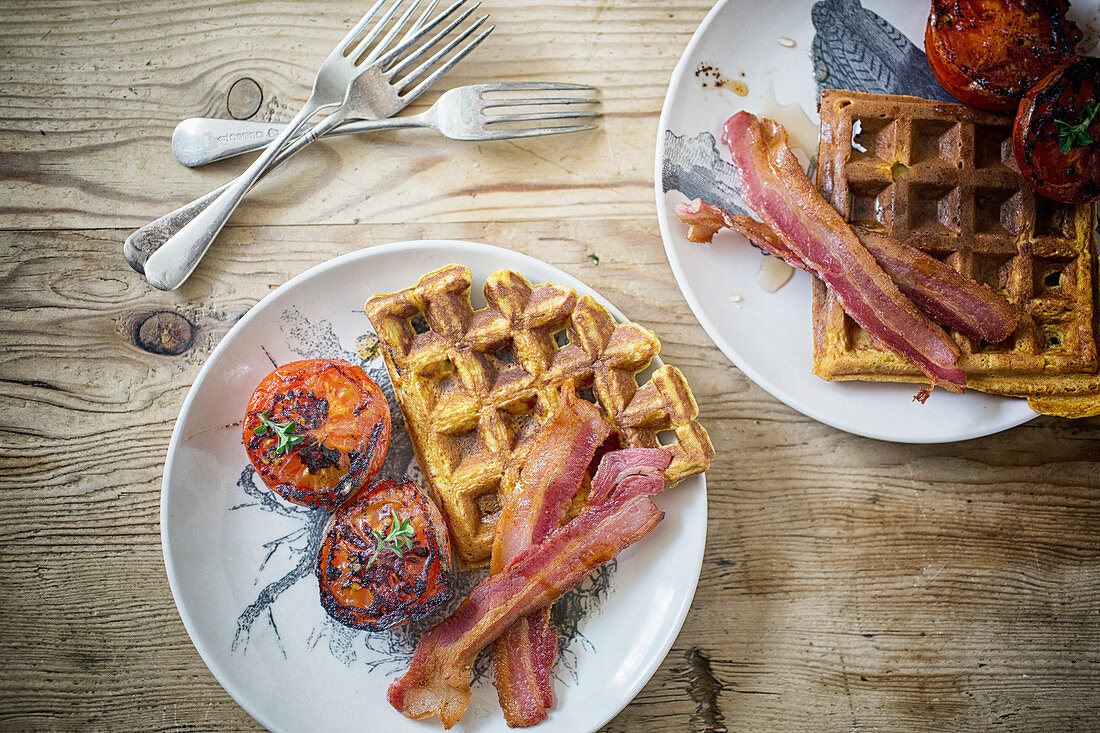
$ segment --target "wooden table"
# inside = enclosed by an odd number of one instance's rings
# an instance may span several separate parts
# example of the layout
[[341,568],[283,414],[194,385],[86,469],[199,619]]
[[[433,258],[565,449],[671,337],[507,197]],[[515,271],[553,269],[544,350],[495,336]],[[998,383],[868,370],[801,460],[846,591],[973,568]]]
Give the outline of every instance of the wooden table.
[[223,335],[260,298],[292,276],[342,253],[399,239],[454,238],[492,242],[546,260],[594,286],[659,334],[665,358],[688,374],[719,457],[708,473],[710,511],[707,551],[695,601],[673,649],[635,701],[607,726],[612,731],[839,730],[1086,730],[1100,722],[1100,421],[1044,418],[988,438],[947,445],[896,445],[854,437],[805,418],[756,387],[713,346],[683,300],[666,261],[654,210],[652,169],[657,120],[671,69],[710,5],[703,0],[485,0],[497,31],[444,85],[511,79],[573,80],[601,87],[605,113],[600,134],[492,144],[457,144],[426,132],[389,133],[316,145],[250,196],[192,278],[176,293],[155,291],[122,260],[121,243],[132,229],[216,186],[240,167],[235,161],[191,171],[175,163],[167,143],[178,119],[199,115],[287,119],[306,96],[315,67],[365,5],[361,2],[174,3],[162,0],[30,3],[0,2],[0,301],[3,311],[0,405],[3,433],[0,508],[0,724],[3,729],[162,730],[251,729],[257,727],[210,675],[183,628],[167,585],[158,532],[161,476],[173,421],[199,369]]

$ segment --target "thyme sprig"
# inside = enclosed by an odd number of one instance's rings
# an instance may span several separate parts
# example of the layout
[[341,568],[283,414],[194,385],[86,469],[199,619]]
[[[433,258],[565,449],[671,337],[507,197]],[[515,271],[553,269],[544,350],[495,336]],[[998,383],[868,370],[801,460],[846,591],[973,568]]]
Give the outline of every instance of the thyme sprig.
[[1080,122],[1074,125],[1061,120],[1054,120],[1058,130],[1058,139],[1061,152],[1066,155],[1073,146],[1088,146],[1093,142],[1089,134],[1088,129],[1100,109],[1100,103],[1094,101],[1085,108]]
[[278,423],[269,419],[271,411],[265,411],[257,415],[262,424],[253,430],[254,435],[261,436],[267,434],[269,430],[277,437],[277,444],[275,448],[275,455],[281,455],[289,452],[291,448],[305,440],[306,435],[294,433],[298,426],[293,420],[285,423]]
[[384,551],[388,551],[401,558],[411,545],[414,532],[410,519],[399,520],[394,509],[391,508],[391,522],[386,536],[379,530],[374,528],[370,530],[376,542],[375,549],[363,570],[369,569]]

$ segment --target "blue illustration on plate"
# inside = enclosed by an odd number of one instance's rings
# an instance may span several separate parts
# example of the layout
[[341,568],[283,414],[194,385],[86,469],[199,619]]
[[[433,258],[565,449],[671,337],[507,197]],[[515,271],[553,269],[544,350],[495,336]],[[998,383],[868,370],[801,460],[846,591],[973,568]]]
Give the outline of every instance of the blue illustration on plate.
[[868,93],[906,95],[941,101],[958,102],[938,82],[930,69],[925,52],[885,19],[862,7],[860,0],[822,0],[814,5],[811,12],[815,33],[812,47],[818,91],[825,89],[843,89]]
[[669,130],[664,130],[665,155],[662,161],[663,192],[676,189],[690,199],[700,198],[709,203],[715,204],[734,214],[744,214],[748,212],[742,200],[736,167],[719,152],[715,136],[709,132],[702,132],[693,137],[680,136]]
[[[243,654],[258,621],[265,623],[285,659],[287,655],[272,609],[281,595],[303,579],[312,579],[328,515],[323,510],[306,508],[284,502],[258,480],[252,465],[244,464],[236,484],[248,500],[230,508],[235,511],[256,509],[297,520],[299,526],[287,533],[272,538],[263,544],[264,558],[256,569],[255,584],[260,587],[254,600],[240,611],[231,651]],[[345,666],[359,665],[391,675],[406,670],[422,633],[452,613],[464,597],[487,575],[487,570],[457,573],[453,598],[429,617],[382,632],[373,633],[350,628],[335,621],[318,608],[321,624],[311,630],[306,641],[309,649],[324,648]],[[289,349],[302,358],[336,358],[360,365],[380,386],[388,402],[393,423],[390,446],[379,476],[399,476],[406,473],[422,484],[420,472],[387,371],[377,357],[367,361],[343,346],[328,320],[313,322],[297,311],[287,309],[281,315],[281,329]],[[593,643],[580,632],[581,620],[600,606],[610,590],[617,565],[615,559],[598,568],[575,589],[558,600],[552,608],[551,624],[558,634],[558,659],[554,671],[557,680],[577,682],[578,645],[593,651]],[[488,678],[489,654],[480,654],[473,670],[474,682]],[[261,580],[274,574],[279,576],[272,580]]]
[[[930,70],[925,53],[888,21],[863,7],[860,0],[820,0],[810,9],[815,32],[812,47],[815,80],[819,91],[830,88],[880,94],[903,94],[950,102],[957,101],[941,87]],[[680,135],[665,129],[662,168],[662,191],[677,190],[690,199],[699,198],[722,207],[733,214],[749,214],[741,198],[737,172],[711,132],[702,132],[694,136]]]

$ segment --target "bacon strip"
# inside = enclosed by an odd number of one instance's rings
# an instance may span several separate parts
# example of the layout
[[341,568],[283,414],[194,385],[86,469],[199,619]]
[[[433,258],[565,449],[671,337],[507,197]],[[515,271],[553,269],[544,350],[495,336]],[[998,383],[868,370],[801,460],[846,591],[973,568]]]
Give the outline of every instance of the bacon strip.
[[[881,233],[858,227],[852,227],[860,241],[903,293],[923,312],[941,326],[955,329],[967,337],[984,340],[990,343],[1000,343],[1014,331],[1018,323],[1019,313],[1008,300],[990,288],[960,274],[948,265],[916,248],[897,241]],[[775,232],[766,225],[743,215],[731,215],[720,207],[696,199],[687,204],[679,204],[676,208],[677,216],[690,226],[688,239],[697,242],[709,242],[718,229],[727,228],[737,231],[771,254],[781,257],[791,265],[813,273],[813,269],[792,252]]]
[[888,348],[917,365],[935,385],[941,384],[951,391],[965,391],[966,374],[955,365],[960,352],[955,344],[942,329],[930,321],[906,298],[859,241],[851,227],[816,191],[787,145],[786,131],[778,124],[742,111],[727,120],[722,138],[731,151],[734,164],[738,166],[743,200],[808,268],[832,289],[849,315]]
[[732,215],[719,206],[705,202],[701,199],[697,198],[688,203],[681,203],[676,206],[676,212],[679,219],[689,225],[688,239],[693,242],[708,243],[719,230],[727,228],[738,232],[771,254],[782,258],[794,267],[812,272],[811,268],[796,254],[790,250],[780,236],[767,225],[756,221],[746,215]]
[[617,499],[640,495],[650,495],[658,493],[664,489],[664,473],[671,461],[671,453],[663,449],[632,448],[610,452],[604,456],[593,479],[589,501],[595,505],[612,498]]
[[491,576],[478,585],[451,616],[422,635],[408,671],[390,685],[387,695],[390,704],[409,718],[418,719],[438,714],[446,728],[452,727],[461,717],[469,704],[472,667],[478,653],[516,621],[537,609],[546,607],[585,578],[594,568],[610,559],[654,528],[663,515],[647,496],[635,496],[606,502],[588,509],[515,558],[502,572]]
[[[490,568],[492,573],[498,573],[521,552],[540,542],[560,525],[597,450],[611,434],[611,428],[594,405],[575,396],[571,383],[562,390],[560,407],[543,426],[524,464],[517,484],[504,504],[497,522]],[[502,710],[510,727],[525,727],[541,722],[553,702],[550,675],[557,650],[557,636],[549,627],[549,607],[534,611],[512,625],[493,644],[492,654],[494,681]]]
[[960,274],[949,266],[917,249],[906,245],[878,232],[856,228],[856,233],[878,263],[893,279],[899,288],[914,304],[934,321],[945,327],[954,329],[971,338],[984,340],[990,343],[1000,343],[1010,336],[1018,325],[1020,312],[1005,298],[990,288]]
[[570,384],[562,390],[559,407],[543,426],[521,470],[518,484],[506,501],[498,518],[491,562],[491,572],[499,572],[517,555],[531,545],[537,543],[559,526],[597,450],[611,434],[611,427],[593,404],[577,397]]

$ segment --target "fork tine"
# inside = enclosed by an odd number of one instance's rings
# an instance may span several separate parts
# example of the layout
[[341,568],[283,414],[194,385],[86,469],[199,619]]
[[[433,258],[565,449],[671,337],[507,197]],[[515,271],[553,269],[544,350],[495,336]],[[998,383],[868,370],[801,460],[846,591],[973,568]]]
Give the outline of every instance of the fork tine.
[[[400,84],[402,89],[409,87],[415,80],[421,76],[471,35],[490,17],[486,15],[480,18],[463,31],[444,47],[403,77]],[[417,57],[412,57],[403,62],[404,66]]]
[[[452,31],[475,11],[480,3],[476,3],[455,19],[427,42],[404,59],[389,69],[393,78],[402,73],[404,69],[422,56]],[[426,63],[432,64],[449,49],[438,53]],[[474,26],[478,25],[489,16],[484,16]],[[464,36],[459,36],[460,40],[469,35],[468,30]],[[447,48],[453,48],[454,42]]]
[[590,124],[525,129],[519,130],[496,130],[477,136],[476,140],[494,140],[529,137],[567,133],[598,129],[598,125]]
[[[386,48],[405,25],[420,4],[421,0],[415,0],[377,45],[374,41],[404,2],[406,0],[396,0],[386,15],[356,47],[348,56],[356,65],[372,63]],[[367,49],[371,49],[370,53],[364,57]]]
[[[387,1],[388,0],[378,0],[357,23],[352,28],[336,47],[332,54],[338,53],[343,54],[358,35],[368,24]],[[385,19],[379,24],[384,25]]]
[[425,9],[401,39],[401,44],[414,35],[424,25],[428,18],[434,11],[438,4],[438,0],[432,0]]
[[485,124],[491,124],[503,122],[517,122],[559,119],[590,118],[602,117],[602,112],[584,111],[569,112],[524,113],[519,114],[499,115],[485,116]]
[[[397,47],[389,51],[377,61],[383,69],[390,65],[403,53],[428,35],[432,30],[449,17],[468,0],[457,0],[454,3],[418,30],[413,36],[405,38]],[[473,6],[476,7],[481,3],[477,3]]]
[[518,98],[482,100],[481,109],[517,106],[564,105],[570,104],[585,105],[600,105],[600,100],[593,98],[568,98],[564,97],[552,98],[548,97],[538,98],[533,97],[528,99]]
[[[404,95],[405,99],[410,103],[418,97],[437,80],[460,61],[483,41],[494,30],[495,26],[490,26],[481,33],[464,47],[459,50],[437,70]],[[483,21],[488,18],[487,14],[481,18],[474,27],[480,26]]]

